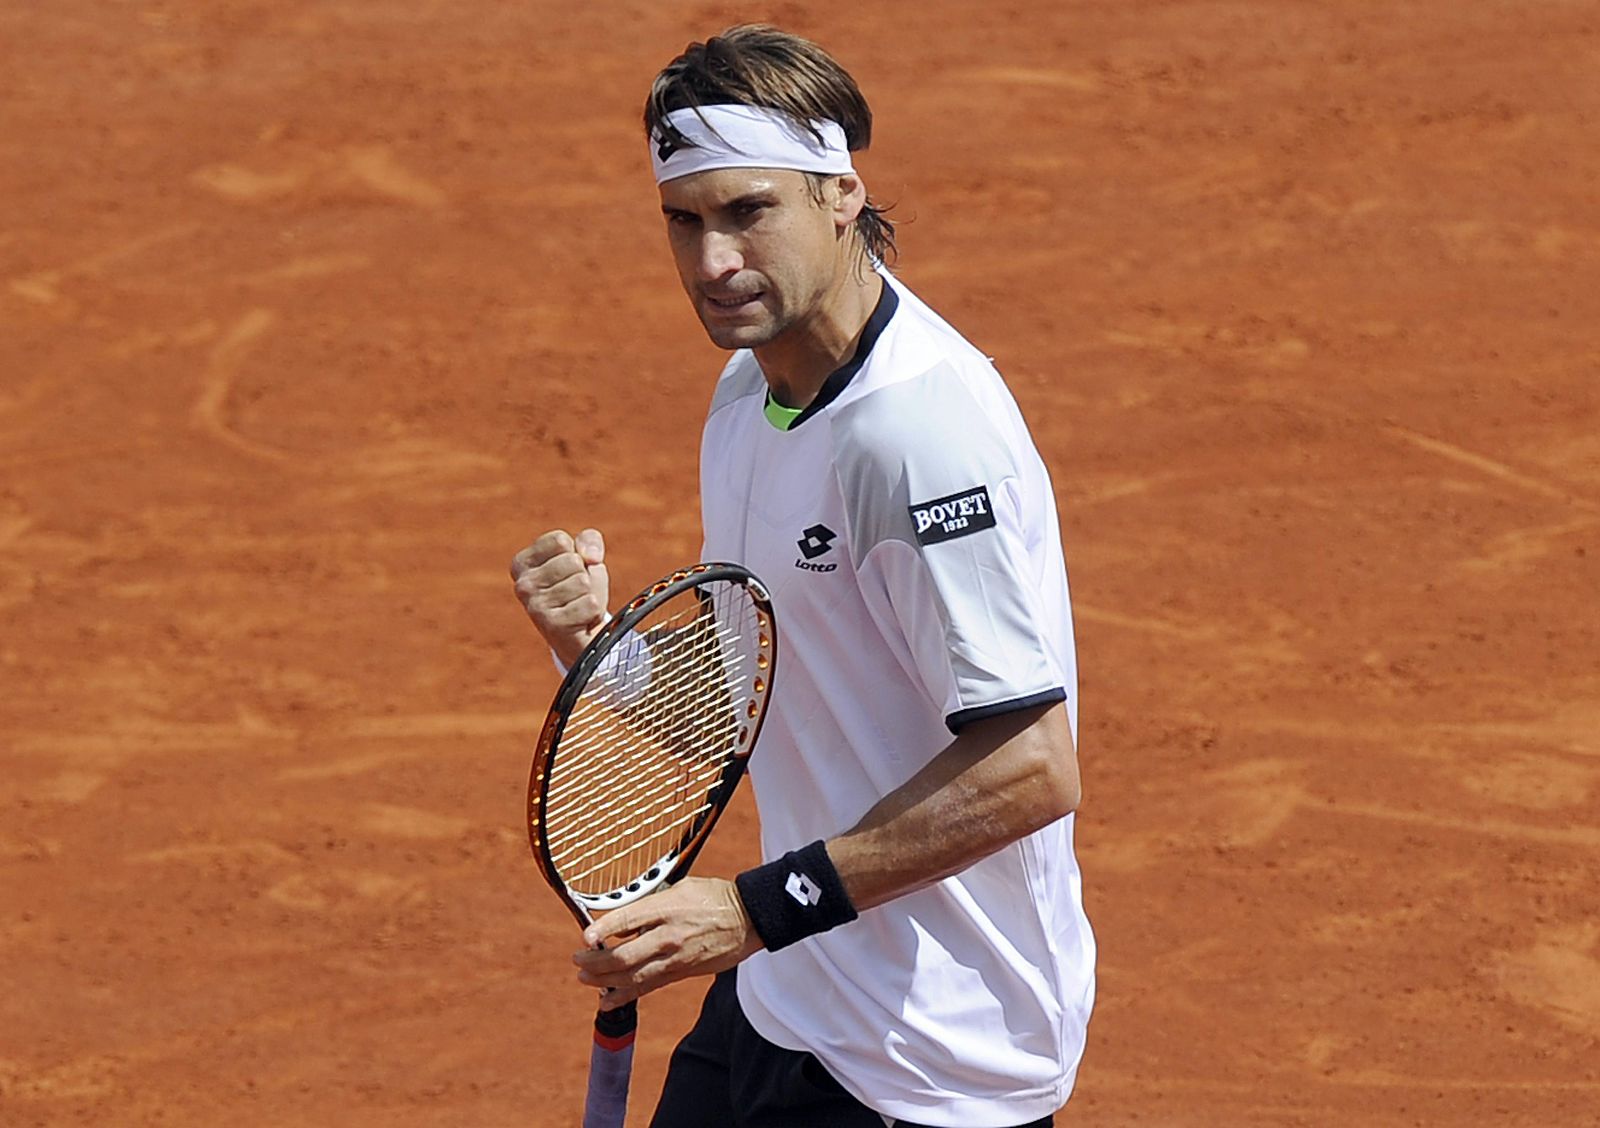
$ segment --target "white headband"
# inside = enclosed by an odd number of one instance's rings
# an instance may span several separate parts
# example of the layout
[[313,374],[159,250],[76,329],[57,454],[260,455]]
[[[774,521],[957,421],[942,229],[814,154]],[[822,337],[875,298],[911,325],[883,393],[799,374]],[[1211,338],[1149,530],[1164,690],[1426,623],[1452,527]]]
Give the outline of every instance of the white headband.
[[778,168],[829,175],[841,175],[854,173],[842,126],[832,121],[818,120],[810,123],[822,136],[821,142],[796,120],[779,111],[747,105],[713,105],[675,110],[666,115],[666,121],[691,143],[688,147],[656,135],[651,140],[653,171],[657,183],[708,170],[730,168]]

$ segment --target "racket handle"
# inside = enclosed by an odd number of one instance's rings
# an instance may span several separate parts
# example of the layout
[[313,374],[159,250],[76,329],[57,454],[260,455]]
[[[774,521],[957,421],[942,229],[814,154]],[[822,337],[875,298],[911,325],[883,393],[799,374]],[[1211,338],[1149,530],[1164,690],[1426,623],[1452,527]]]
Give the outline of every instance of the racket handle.
[[581,1128],[623,1128],[626,1110],[637,1024],[637,1003],[631,1002],[613,1010],[597,1012],[584,1116]]

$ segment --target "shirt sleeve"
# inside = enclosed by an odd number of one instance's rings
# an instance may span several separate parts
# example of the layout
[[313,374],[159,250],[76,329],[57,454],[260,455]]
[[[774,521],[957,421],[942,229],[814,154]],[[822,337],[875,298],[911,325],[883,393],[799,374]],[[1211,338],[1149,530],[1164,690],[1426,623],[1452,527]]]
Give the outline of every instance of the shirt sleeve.
[[990,404],[987,410],[953,371],[938,370],[863,398],[842,429],[838,462],[859,582],[877,624],[954,733],[975,720],[1066,699],[1065,679],[1044,632],[1050,629],[1040,596],[1043,575],[1033,546],[1039,535],[1038,506],[1054,499],[1030,498],[1018,448],[1028,437],[1010,434],[1006,418]]

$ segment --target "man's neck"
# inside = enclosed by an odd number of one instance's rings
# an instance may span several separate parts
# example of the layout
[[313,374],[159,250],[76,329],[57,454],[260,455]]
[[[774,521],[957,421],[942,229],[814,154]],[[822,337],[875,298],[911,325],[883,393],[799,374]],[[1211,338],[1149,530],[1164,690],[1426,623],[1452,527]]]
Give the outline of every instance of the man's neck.
[[828,377],[853,356],[863,331],[879,301],[885,284],[878,272],[864,265],[844,271],[842,281],[827,297],[812,320],[797,326],[780,338],[753,350],[776,402],[791,408],[805,408],[817,397]]

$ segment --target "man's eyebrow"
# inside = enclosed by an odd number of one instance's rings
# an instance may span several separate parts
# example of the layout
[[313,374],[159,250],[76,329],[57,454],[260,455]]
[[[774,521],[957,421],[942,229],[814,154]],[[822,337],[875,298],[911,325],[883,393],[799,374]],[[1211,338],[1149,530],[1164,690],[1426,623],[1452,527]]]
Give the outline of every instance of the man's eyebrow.
[[722,207],[726,209],[730,209],[749,204],[769,203],[778,197],[775,189],[755,189],[724,203]]
[[[770,204],[778,197],[776,191],[768,189],[757,189],[733,198],[713,205],[705,210],[714,211],[728,211],[747,205]],[[667,204],[662,204],[661,209],[663,214],[669,216],[677,214],[699,216],[699,211],[675,207]]]

